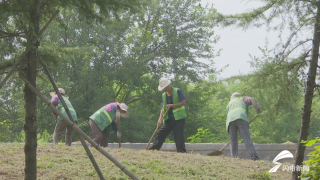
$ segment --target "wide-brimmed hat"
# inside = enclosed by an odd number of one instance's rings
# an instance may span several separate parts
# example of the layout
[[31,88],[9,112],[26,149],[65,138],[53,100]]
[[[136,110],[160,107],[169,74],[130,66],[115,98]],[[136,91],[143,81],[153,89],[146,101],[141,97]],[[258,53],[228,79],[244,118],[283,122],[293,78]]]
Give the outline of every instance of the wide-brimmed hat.
[[170,80],[166,78],[163,78],[159,80],[159,83],[158,90],[161,91],[166,87],[169,85],[170,85],[171,81]]
[[118,104],[118,105],[121,110],[125,111],[125,113],[120,113],[120,114],[122,117],[127,118],[129,117],[127,109],[128,108],[126,104],[125,103],[122,103]]
[[[65,90],[62,88],[58,88],[59,92],[66,97],[68,98],[70,97],[65,94]],[[50,96],[52,97],[56,94],[55,90],[54,92],[50,92]]]

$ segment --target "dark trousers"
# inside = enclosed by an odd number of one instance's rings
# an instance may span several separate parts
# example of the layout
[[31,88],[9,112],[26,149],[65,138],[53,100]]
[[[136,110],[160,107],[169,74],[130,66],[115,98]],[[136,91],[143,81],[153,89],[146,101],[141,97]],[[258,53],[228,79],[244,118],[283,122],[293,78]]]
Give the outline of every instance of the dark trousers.
[[249,130],[249,124],[248,122],[241,119],[238,119],[229,123],[228,131],[230,136],[231,146],[231,156],[233,157],[237,157],[238,155],[238,134],[237,132],[239,131],[243,139],[247,149],[252,157],[252,155],[257,155],[256,151],[251,138]]
[[55,128],[53,138],[53,143],[56,144],[57,144],[60,139],[61,136],[64,131],[65,130],[66,130],[65,137],[65,145],[70,146],[72,142],[72,136],[73,128],[67,124],[68,123],[63,120],[61,120],[57,122]]
[[161,127],[154,141],[152,146],[148,149],[151,150],[155,150],[153,149],[160,150],[166,138],[169,134],[172,130],[173,131],[174,139],[177,151],[178,152],[186,152],[184,137],[184,131],[185,123],[185,119],[182,119],[177,121],[168,119],[169,120],[165,121],[165,125]]
[[94,141],[98,144],[103,147],[108,147],[108,136],[105,131],[101,131],[95,122],[91,119],[90,118],[89,123],[91,127],[91,130],[93,138],[93,142]]

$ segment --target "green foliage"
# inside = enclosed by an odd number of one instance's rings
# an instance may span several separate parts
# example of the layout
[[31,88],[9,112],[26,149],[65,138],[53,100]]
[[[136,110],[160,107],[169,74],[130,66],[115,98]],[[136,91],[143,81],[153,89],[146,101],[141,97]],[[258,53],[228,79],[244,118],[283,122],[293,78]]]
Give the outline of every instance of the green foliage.
[[39,132],[37,135],[37,142],[40,143],[45,143],[52,142],[53,140],[52,134],[50,134],[46,131],[48,130],[44,130],[41,134]]
[[[226,142],[230,139],[225,129],[226,109],[231,94],[236,91],[245,96],[253,96],[262,106],[263,113],[249,128],[254,143],[280,143],[288,141],[296,142],[301,115],[300,111],[303,104],[303,94],[306,76],[304,69],[307,65],[302,56],[283,60],[286,56],[275,56],[273,51],[260,48],[264,55],[260,58],[252,57],[251,64],[255,71],[250,75],[234,77],[218,81],[212,60],[220,53],[213,47],[220,37],[214,34],[216,10],[209,7],[201,7],[198,0],[187,1],[183,0],[173,1],[155,0],[138,3],[124,1],[108,8],[109,1],[99,4],[96,0],[92,4],[85,0],[77,2],[71,1],[65,2],[59,1],[51,2],[43,6],[41,23],[45,22],[56,8],[60,8],[60,14],[41,39],[39,50],[57,85],[65,89],[79,117],[79,127],[90,136],[91,132],[88,121],[90,116],[102,106],[110,102],[119,101],[129,104],[130,118],[121,120],[122,142],[147,142],[155,129],[160,110],[161,92],[157,91],[158,79],[163,76],[172,77],[172,85],[182,89],[187,101],[186,111],[188,115],[185,128],[185,135],[192,142]],[[25,114],[23,103],[22,84],[15,75],[1,90],[0,113],[0,142],[24,141],[23,122]],[[21,36],[25,35],[24,29],[29,25],[29,20],[25,20],[29,15],[13,15],[14,11],[8,11],[18,5],[18,1],[12,1],[4,6],[0,2],[0,9],[4,10],[4,16],[0,17],[1,30],[12,32],[20,29]],[[14,62],[24,49],[23,37],[1,38],[0,45],[0,70],[8,68],[10,63]],[[47,105],[38,100],[37,109],[38,142],[51,142],[55,122]],[[316,125],[320,122],[319,97],[315,95],[310,132],[312,138],[320,134]],[[37,88],[50,100],[49,92],[54,90],[39,66]],[[244,14],[240,26],[253,21],[251,14]],[[267,1],[265,6],[253,12],[258,17],[272,1]],[[118,142],[116,134],[111,131],[109,142]],[[255,115],[254,108],[249,109],[249,119]],[[127,11],[128,7],[137,10],[139,14]],[[239,22],[242,17],[238,15],[232,23]],[[171,134],[165,142],[174,142]],[[78,140],[77,134],[73,132],[73,141]],[[198,58],[206,59],[210,63],[204,63]],[[82,15],[84,8],[89,12]],[[116,9],[124,9],[115,14]],[[85,21],[87,16],[91,22]],[[106,15],[110,18],[100,18]],[[72,3],[77,4],[73,9]],[[142,4],[144,8],[138,10]]]
[[187,138],[189,141],[190,139],[189,143],[203,143],[216,142],[216,140],[215,135],[210,133],[209,130],[210,129],[203,129],[203,127],[197,129],[197,134],[194,135]]
[[315,144],[320,142],[320,138],[316,138],[316,139],[306,141],[308,142],[303,142],[301,143],[306,143],[305,146],[310,147],[314,145],[315,150],[309,153],[308,154],[309,159],[306,161],[304,161],[305,164],[309,166],[309,171],[304,171],[301,177],[309,179],[319,179],[320,177],[320,145],[317,145]]
[[271,172],[267,171],[264,173],[259,172],[261,173],[255,173],[251,175],[247,176],[250,178],[257,180],[272,180],[271,176],[270,178],[270,173]]
[[[174,143],[174,139],[173,141],[171,138],[166,138],[164,143]],[[169,135],[169,137],[170,137],[170,136]]]
[[[37,143],[45,143],[52,142],[52,134],[50,134],[46,131],[48,130],[44,130],[42,133],[38,133],[37,136]],[[23,131],[21,131],[19,135],[16,136],[15,141],[18,142],[25,142],[25,132]]]

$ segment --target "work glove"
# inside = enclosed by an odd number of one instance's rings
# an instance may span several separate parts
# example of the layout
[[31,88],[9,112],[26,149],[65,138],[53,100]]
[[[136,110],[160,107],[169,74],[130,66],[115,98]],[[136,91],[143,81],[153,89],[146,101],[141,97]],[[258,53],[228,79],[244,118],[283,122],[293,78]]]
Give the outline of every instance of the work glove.
[[261,109],[259,107],[257,110],[258,115],[259,114],[261,113]]
[[257,102],[253,102],[253,105],[255,109],[256,109],[258,114],[261,112],[261,105],[258,103]]
[[119,140],[121,137],[121,132],[119,131],[117,131],[117,136]]

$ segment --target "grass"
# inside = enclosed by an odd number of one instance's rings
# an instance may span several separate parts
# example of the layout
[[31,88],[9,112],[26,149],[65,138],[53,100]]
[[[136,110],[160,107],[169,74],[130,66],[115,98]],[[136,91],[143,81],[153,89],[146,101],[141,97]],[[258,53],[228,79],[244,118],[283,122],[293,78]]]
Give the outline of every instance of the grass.
[[[143,180],[213,180],[217,179],[226,180],[240,179],[247,180],[253,179],[258,180],[268,180],[275,179],[279,180],[290,179],[292,173],[282,171],[281,166],[276,173],[269,174],[268,171],[275,165],[268,161],[255,161],[243,159],[237,159],[226,157],[212,157],[195,154],[186,154],[171,152],[139,150],[111,148],[106,148],[107,151],[138,177]],[[37,177],[41,180],[70,180],[95,180],[99,179],[92,165],[90,160],[87,156],[83,147],[79,146],[73,146],[69,147],[62,145],[55,145],[39,144],[37,150]],[[24,179],[24,144],[4,144],[0,143],[0,179],[5,180]],[[130,178],[115,165],[94,148],[90,148],[105,178],[109,180],[125,180]]]

